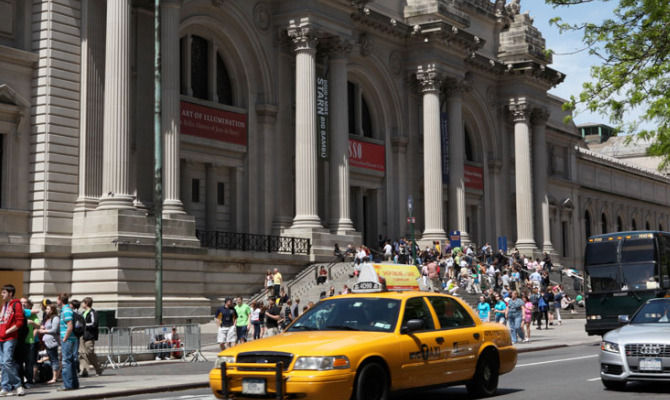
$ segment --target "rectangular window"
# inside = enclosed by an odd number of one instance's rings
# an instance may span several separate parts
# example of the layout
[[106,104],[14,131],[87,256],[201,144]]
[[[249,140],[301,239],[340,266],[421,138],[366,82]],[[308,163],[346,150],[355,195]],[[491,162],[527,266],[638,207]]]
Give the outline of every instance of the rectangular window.
[[217,204],[220,205],[225,205],[225,190],[224,183],[222,182],[218,182],[217,185]]
[[356,134],[356,106],[355,102],[356,96],[355,97],[356,89],[354,84],[348,81],[347,85],[348,107],[348,126],[350,134]]
[[562,233],[562,256],[564,257],[568,257],[568,232],[567,223],[566,221],[562,221],[561,225]]
[[4,135],[0,134],[0,208],[2,208],[3,198],[3,190],[2,192],[3,186],[2,182],[3,168],[3,158],[4,152],[3,154],[4,148],[3,150],[4,140],[6,135]]
[[198,203],[200,198],[200,180],[198,179],[192,179],[191,201],[194,203]]

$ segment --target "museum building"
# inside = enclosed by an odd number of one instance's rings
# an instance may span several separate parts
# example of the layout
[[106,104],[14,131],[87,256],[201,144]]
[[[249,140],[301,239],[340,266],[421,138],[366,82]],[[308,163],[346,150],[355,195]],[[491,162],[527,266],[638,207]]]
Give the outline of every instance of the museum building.
[[[528,255],[549,251],[560,265],[581,268],[585,238],[590,234],[627,229],[662,229],[670,225],[670,180],[665,174],[589,148],[576,126],[564,123],[563,100],[547,93],[566,77],[550,67],[551,57],[530,15],[520,9],[520,1],[458,0],[257,0],[162,0],[161,5],[161,119],[164,153],[163,205],[166,320],[205,319],[222,297],[257,293],[267,269],[277,266],[289,279],[311,262],[332,260],[332,246],[364,243],[376,247],[379,236],[397,238],[408,234],[412,220],[422,243],[447,240],[450,231],[459,231],[464,242],[496,244],[502,237]],[[0,0],[0,276],[24,282],[21,290],[37,300],[68,291],[75,297],[92,296],[98,308],[114,309],[119,320],[129,324],[149,321],[153,315],[154,278],[153,135],[154,51],[153,2],[145,0]]]

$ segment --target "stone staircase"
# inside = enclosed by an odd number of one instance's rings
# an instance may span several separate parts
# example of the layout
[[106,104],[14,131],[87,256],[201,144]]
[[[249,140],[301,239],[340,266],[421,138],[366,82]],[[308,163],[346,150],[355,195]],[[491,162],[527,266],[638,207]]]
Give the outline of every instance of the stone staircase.
[[[353,271],[353,262],[343,262],[333,261],[328,263],[317,263],[309,265],[292,279],[285,283],[285,287],[291,299],[300,298],[300,304],[305,305],[309,302],[319,302],[321,292],[328,292],[331,286],[335,288],[336,293],[340,292],[346,284],[350,289],[357,279],[348,277]],[[317,285],[316,279],[319,271],[323,265],[328,272],[328,280],[323,284]],[[251,297],[249,301],[261,301],[266,299],[266,292],[263,290]]]

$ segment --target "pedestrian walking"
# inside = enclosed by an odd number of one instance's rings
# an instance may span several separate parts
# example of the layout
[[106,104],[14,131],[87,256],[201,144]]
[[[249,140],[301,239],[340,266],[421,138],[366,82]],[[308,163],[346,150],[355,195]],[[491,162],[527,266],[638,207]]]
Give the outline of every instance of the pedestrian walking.
[[236,329],[237,343],[245,343],[247,339],[248,330],[250,322],[250,318],[252,311],[251,307],[245,303],[243,301],[242,297],[238,297],[237,301],[237,305],[235,307],[235,311],[237,315],[236,325]]
[[101,367],[95,352],[95,343],[98,339],[99,333],[98,325],[99,325],[98,317],[96,311],[92,308],[93,302],[92,297],[85,297],[82,302],[83,307],[83,311],[82,315],[84,319],[85,323],[84,333],[81,339],[79,349],[80,371],[80,376],[87,377],[89,374],[88,370],[90,366],[94,367],[96,377],[102,374],[102,367]]
[[490,316],[490,310],[491,312],[490,304],[486,301],[485,296],[481,295],[479,299],[479,302],[477,306],[478,311],[480,320],[483,322],[489,322]]
[[251,312],[250,321],[253,328],[253,340],[256,340],[260,338],[261,330],[261,319],[260,321],[261,308],[256,301],[252,301],[251,308]]
[[274,297],[270,297],[270,303],[267,310],[265,312],[265,321],[266,329],[264,335],[266,337],[274,336],[280,333],[279,328],[281,308],[278,306]]
[[523,327],[525,334],[524,342],[529,342],[531,335],[531,330],[532,316],[534,307],[527,294],[523,294],[522,298],[524,302],[524,306],[523,311],[524,311],[523,320]]
[[21,351],[17,350],[16,355],[19,368],[19,377],[24,388],[28,389],[34,382],[35,371],[37,352],[37,346],[36,333],[40,326],[38,314],[32,311],[33,304],[28,298],[22,298],[20,301],[24,312],[25,324],[20,331],[19,338],[20,340],[16,347]]
[[15,360],[15,352],[18,342],[19,330],[25,325],[25,316],[19,300],[14,298],[16,290],[13,285],[8,284],[2,287],[1,294],[3,304],[0,314],[0,361],[2,365],[1,371],[2,375],[1,383],[0,396],[8,396],[14,394],[20,396],[24,396],[25,392],[18,375],[18,366]]
[[511,339],[513,344],[517,343],[520,340],[524,340],[524,334],[521,328],[521,324],[523,315],[523,310],[524,304],[523,300],[518,297],[518,291],[512,291],[512,296],[508,304],[507,313],[507,318],[509,322],[509,327],[511,335]]
[[78,357],[77,339],[74,334],[74,327],[75,323],[74,316],[74,312],[69,302],[69,295],[63,292],[58,298],[57,303],[61,310],[61,314],[59,326],[60,336],[62,346],[61,350],[62,364],[61,363],[62,372],[63,386],[59,387],[57,391],[67,391],[79,389],[78,372],[76,365]]
[[58,351],[60,340],[59,334],[60,320],[56,304],[50,303],[48,300],[42,304],[46,304],[45,313],[41,325],[41,327],[38,331],[42,338],[42,343],[44,344],[52,371],[52,378],[45,383],[50,384],[56,383],[60,376],[60,364]]
[[224,305],[217,309],[215,317],[218,322],[219,327],[217,335],[217,342],[219,343],[221,351],[231,347],[235,344],[236,338],[236,322],[237,316],[232,304],[232,299],[226,299]]
[[503,299],[499,294],[495,294],[495,299],[496,303],[494,307],[495,313],[495,322],[505,325],[506,319],[506,315],[507,305]]

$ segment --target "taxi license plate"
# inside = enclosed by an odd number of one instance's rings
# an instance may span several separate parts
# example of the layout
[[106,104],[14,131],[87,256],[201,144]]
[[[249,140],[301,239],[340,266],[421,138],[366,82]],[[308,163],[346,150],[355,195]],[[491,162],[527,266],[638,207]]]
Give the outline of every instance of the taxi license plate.
[[266,383],[264,379],[252,379],[243,379],[242,384],[242,394],[262,395],[266,395]]
[[642,358],[639,362],[639,370],[642,371],[661,371],[662,369],[662,360],[660,359],[648,358]]

